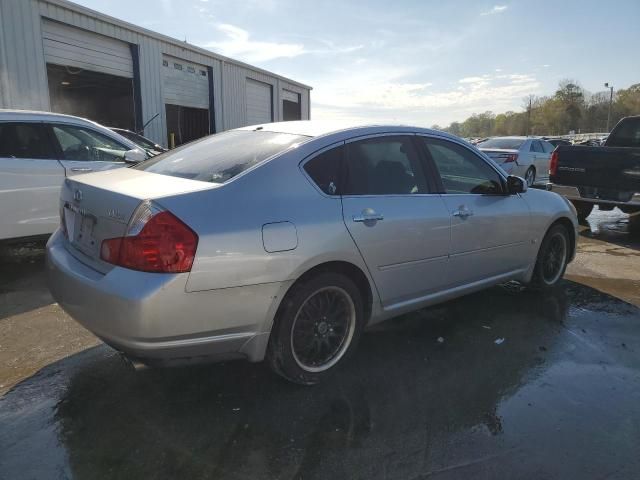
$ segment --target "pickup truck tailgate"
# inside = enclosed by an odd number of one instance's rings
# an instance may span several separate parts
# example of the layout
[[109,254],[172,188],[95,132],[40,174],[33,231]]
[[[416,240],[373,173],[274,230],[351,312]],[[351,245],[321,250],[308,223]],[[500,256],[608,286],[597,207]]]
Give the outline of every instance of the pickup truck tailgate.
[[557,154],[557,166],[555,174],[550,175],[550,180],[553,184],[613,189],[619,191],[636,192],[640,191],[640,148],[616,147],[559,146],[553,154]]

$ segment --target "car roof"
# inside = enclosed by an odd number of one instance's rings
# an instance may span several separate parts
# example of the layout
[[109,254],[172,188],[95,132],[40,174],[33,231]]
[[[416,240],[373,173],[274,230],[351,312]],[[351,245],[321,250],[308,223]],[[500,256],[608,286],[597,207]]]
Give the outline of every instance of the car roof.
[[362,135],[383,132],[402,132],[427,133],[458,140],[465,142],[460,138],[442,131],[420,127],[398,124],[367,124],[347,122],[324,121],[314,120],[302,120],[298,121],[277,122],[243,127],[236,129],[242,131],[264,131],[278,133],[283,133],[313,137],[318,137],[330,135],[342,132],[347,132]]
[[0,120],[44,120],[51,121],[53,120],[79,122],[95,124],[95,122],[79,117],[64,114],[42,111],[25,110],[5,109],[0,109]]

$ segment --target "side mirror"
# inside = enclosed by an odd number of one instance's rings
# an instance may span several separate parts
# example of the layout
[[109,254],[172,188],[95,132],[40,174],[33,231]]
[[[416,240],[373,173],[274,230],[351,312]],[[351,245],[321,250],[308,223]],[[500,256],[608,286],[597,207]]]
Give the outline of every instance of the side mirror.
[[517,176],[509,175],[507,178],[507,189],[508,193],[512,195],[526,192],[528,187],[527,182],[522,178]]
[[136,149],[125,151],[124,156],[124,161],[127,163],[139,163],[147,159],[147,155],[143,151]]

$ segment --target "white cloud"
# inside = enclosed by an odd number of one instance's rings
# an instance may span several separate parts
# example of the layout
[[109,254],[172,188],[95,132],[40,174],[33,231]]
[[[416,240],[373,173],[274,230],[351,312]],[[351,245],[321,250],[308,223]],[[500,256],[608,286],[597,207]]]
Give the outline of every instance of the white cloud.
[[248,62],[265,62],[279,58],[289,58],[296,57],[305,53],[305,48],[303,44],[297,43],[285,43],[258,41],[252,40],[248,31],[236,26],[229,24],[220,24],[216,27],[226,36],[225,40],[206,43],[204,47],[213,49],[227,56],[231,57],[240,58]]
[[481,13],[481,16],[493,15],[495,14],[502,13],[507,10],[508,6],[506,5],[495,5],[489,10]]
[[458,79],[458,83],[463,83],[461,84],[470,83],[476,83],[485,82],[485,78],[477,76],[474,76],[470,77],[466,77],[459,80]]
[[427,126],[435,123],[446,124],[456,118],[460,120],[473,113],[489,110],[499,112],[519,108],[522,98],[527,95],[539,91],[540,84],[534,76],[525,74],[487,75],[463,78],[447,89],[435,90],[431,83],[407,82],[389,75],[385,77],[385,73],[382,69],[378,71],[367,71],[348,79],[342,77],[342,82],[325,82],[316,86],[312,94],[312,114],[314,119],[410,123]]
[[301,43],[275,42],[259,41],[253,40],[249,32],[237,26],[229,24],[218,24],[217,29],[227,37],[220,41],[214,41],[203,44],[204,48],[210,48],[229,57],[242,59],[243,61],[260,63],[280,58],[291,58],[306,54],[326,55],[347,54],[363,49],[363,45],[340,46],[326,40],[313,40],[319,46],[314,48],[308,47]]

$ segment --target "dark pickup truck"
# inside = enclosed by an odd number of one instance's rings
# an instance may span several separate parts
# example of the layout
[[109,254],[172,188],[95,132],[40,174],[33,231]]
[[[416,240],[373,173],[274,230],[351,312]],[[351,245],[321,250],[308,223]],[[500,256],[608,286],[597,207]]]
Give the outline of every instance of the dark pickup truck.
[[640,225],[640,116],[625,117],[614,127],[603,146],[599,147],[579,146],[558,146],[552,154],[550,162],[549,182],[547,189],[563,195],[573,203],[577,210],[579,219],[584,220],[591,212],[595,204],[602,210],[612,210],[615,206],[626,213],[633,214],[630,218],[630,230],[639,231]]

